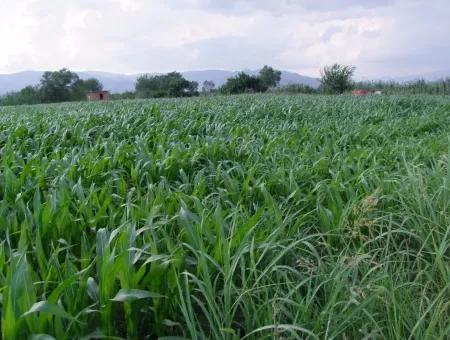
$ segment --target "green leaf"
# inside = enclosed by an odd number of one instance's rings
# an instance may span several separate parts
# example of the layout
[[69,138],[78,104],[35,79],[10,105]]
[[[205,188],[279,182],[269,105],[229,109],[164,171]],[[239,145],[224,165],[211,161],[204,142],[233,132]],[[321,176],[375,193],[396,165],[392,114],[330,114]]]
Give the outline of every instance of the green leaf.
[[31,314],[39,312],[57,316],[63,318],[76,321],[76,319],[68,313],[61,307],[57,305],[52,304],[47,301],[39,301],[41,302],[34,303],[29,310],[22,315],[22,317],[24,317]]
[[99,301],[99,288],[95,280],[91,277],[90,276],[87,280],[86,286],[87,288],[87,292],[90,298],[94,301]]
[[140,299],[153,298],[161,298],[165,296],[155,293],[144,290],[134,289],[121,289],[116,295],[115,297],[110,300],[118,302],[132,301]]

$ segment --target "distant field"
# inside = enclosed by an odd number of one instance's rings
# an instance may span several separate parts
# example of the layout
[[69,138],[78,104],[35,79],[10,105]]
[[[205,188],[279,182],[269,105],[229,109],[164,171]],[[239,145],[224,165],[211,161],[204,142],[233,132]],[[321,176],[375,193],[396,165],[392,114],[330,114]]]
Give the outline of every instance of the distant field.
[[450,97],[432,96],[379,96],[375,97],[246,95],[242,96],[145,101],[64,104],[0,108],[0,283],[2,339],[27,339],[31,334],[48,334],[37,339],[99,338],[106,335],[139,340],[161,335],[193,339],[448,339],[450,332]]

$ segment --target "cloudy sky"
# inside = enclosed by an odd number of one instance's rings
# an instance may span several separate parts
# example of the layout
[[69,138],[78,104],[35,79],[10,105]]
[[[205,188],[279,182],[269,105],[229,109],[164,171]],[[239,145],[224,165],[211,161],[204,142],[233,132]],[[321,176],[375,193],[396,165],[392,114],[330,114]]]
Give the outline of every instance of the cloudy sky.
[[255,69],[268,64],[280,69],[290,70],[316,77],[323,65],[338,62],[357,66],[359,76],[375,77],[411,75],[450,68],[450,0],[207,0],[0,0],[0,74],[32,69],[51,70],[66,67],[75,70],[98,70],[127,73],[179,71],[205,69]]

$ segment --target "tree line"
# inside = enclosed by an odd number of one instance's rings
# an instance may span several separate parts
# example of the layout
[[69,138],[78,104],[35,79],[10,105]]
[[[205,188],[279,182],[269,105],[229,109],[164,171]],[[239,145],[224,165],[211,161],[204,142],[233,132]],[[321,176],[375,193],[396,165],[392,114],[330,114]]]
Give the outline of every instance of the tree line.
[[440,80],[436,81],[426,81],[422,79],[416,80],[410,82],[404,83],[400,83],[392,81],[371,81],[359,82],[355,83],[355,87],[364,89],[373,90],[380,90],[387,94],[398,94],[411,95],[418,94],[441,95],[450,95],[450,78]]
[[426,81],[421,79],[403,83],[391,81],[363,81],[357,82],[353,80],[353,76],[356,69],[354,66],[348,65],[334,64],[329,66],[325,66],[321,72],[320,86],[316,89],[303,84],[294,84],[277,88],[276,92],[298,94],[296,93],[311,94],[340,94],[348,92],[354,89],[360,89],[372,91],[381,91],[386,94],[402,94],[406,95],[417,94],[442,95],[450,95],[450,78],[434,81]]
[[[186,80],[181,73],[175,72],[159,75],[142,75],[135,81],[135,90],[119,94],[112,94],[111,99],[159,98],[166,97],[189,97],[204,94],[229,94],[275,92],[298,94],[343,94],[355,88],[371,90],[381,90],[389,94],[450,94],[450,78],[442,81],[428,82],[421,80],[409,83],[381,82],[353,82],[355,67],[350,65],[333,64],[325,67],[321,70],[320,86],[316,88],[301,84],[292,84],[280,88],[281,71],[266,65],[255,76],[241,71],[235,76],[230,78],[221,86],[217,88],[213,82],[209,80],[204,81],[200,91],[198,82]],[[95,78],[83,80],[75,73],[65,68],[54,72],[48,71],[43,74],[38,85],[34,86],[28,86],[17,92],[12,92],[0,97],[0,105],[9,105],[32,104],[86,100],[86,92],[102,90],[103,86],[99,80]]]
[[[142,75],[136,80],[135,89],[135,93],[130,92],[123,95],[122,97],[130,98],[134,97],[139,98],[182,97],[186,97],[199,95],[199,84],[194,81],[189,81],[184,78],[181,73],[175,72],[162,75]],[[264,66],[257,75],[250,75],[241,71],[235,76],[228,79],[225,84],[216,89],[214,82],[207,80],[203,82],[201,92],[205,94],[210,93],[236,94],[243,93],[251,93],[264,92],[277,86],[281,78],[281,72],[269,66]]]
[[28,86],[17,92],[11,92],[0,97],[0,105],[11,105],[30,104],[49,103],[71,101],[78,101],[85,100],[87,92],[100,90],[104,87],[99,80],[95,78],[91,78],[84,80],[79,78],[77,74],[64,68],[58,71],[50,71],[44,72],[38,85],[34,86]]
[[[34,86],[28,86],[17,92],[11,92],[0,97],[0,105],[9,105],[32,104],[86,100],[86,92],[102,90],[103,86],[99,80],[95,78],[83,80],[74,72],[64,68],[58,71],[45,72],[42,76],[38,85]],[[121,94],[112,94],[111,99],[157,98],[168,97],[182,97],[199,96],[198,82],[186,80],[180,72],[171,72],[163,75],[142,75],[136,80],[135,91],[126,92]],[[214,82],[207,80],[203,83],[201,93],[215,93],[232,94],[258,92],[264,92],[277,86],[281,78],[281,72],[265,65],[257,75],[251,75],[241,72],[234,77],[228,79],[224,85],[216,89]]]

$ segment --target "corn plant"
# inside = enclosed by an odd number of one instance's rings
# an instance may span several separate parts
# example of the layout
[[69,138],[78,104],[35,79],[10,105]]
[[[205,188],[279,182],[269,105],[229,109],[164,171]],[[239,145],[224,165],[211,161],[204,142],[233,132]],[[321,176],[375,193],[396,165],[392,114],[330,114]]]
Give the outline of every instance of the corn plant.
[[271,94],[179,99],[116,101],[101,103],[71,103],[0,108],[0,295],[1,335],[3,339],[148,339],[158,337],[164,339],[446,339],[450,336],[450,99],[443,96],[379,96],[359,98],[348,96],[295,96]]

